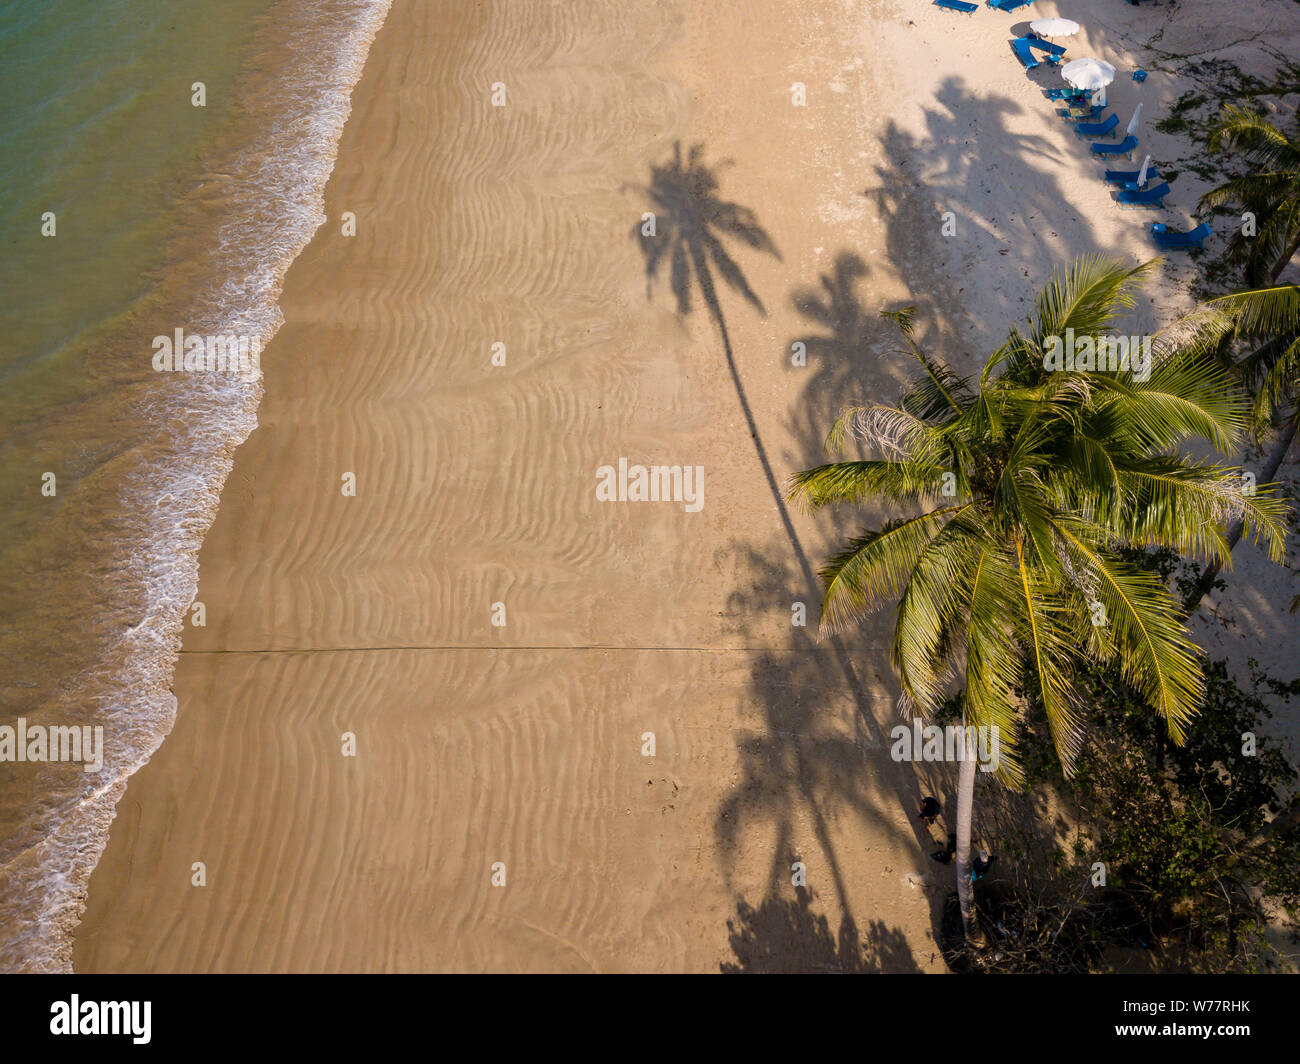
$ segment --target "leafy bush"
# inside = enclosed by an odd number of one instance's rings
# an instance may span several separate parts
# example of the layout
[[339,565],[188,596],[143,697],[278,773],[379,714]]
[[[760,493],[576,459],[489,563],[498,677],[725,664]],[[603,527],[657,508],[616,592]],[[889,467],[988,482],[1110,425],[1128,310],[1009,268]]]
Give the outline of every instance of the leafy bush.
[[[1262,689],[1286,701],[1300,692],[1300,682],[1280,683],[1256,671],[1247,690],[1233,682],[1223,661],[1206,664],[1207,697],[1181,748],[1164,739],[1163,724],[1111,672],[1090,674],[1092,736],[1074,779],[1067,782],[1052,759],[1033,765],[1034,785],[1054,787],[1072,805],[1079,831],[1074,849],[1052,873],[985,887],[979,905],[992,948],[970,962],[980,970],[1059,972],[1095,970],[1114,947],[1145,948],[1147,964],[1170,971],[1258,971],[1273,966],[1279,958],[1265,935],[1270,924],[1296,929],[1300,906],[1300,830],[1269,830],[1269,818],[1282,818],[1300,806],[1296,769],[1277,746],[1259,734],[1270,713]],[[1030,727],[1045,727],[1036,707],[1031,707]],[[1105,866],[1104,883],[1095,876],[1097,865]]]

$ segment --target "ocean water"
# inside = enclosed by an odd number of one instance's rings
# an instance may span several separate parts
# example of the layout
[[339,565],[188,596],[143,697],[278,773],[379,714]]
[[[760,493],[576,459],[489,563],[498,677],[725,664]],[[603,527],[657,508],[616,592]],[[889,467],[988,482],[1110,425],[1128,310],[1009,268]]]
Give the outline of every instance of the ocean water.
[[[103,767],[87,773],[81,764],[0,760],[0,971],[69,971],[72,933],[125,782],[162,743],[176,716],[169,680],[197,583],[197,556],[237,446],[256,425],[260,373],[155,371],[155,336],[241,334],[264,346],[282,322],[277,301],[284,272],[324,220],[322,200],[353,90],[390,0],[0,0],[0,570],[0,725],[103,727]],[[196,82],[203,83],[204,107],[193,104]]]

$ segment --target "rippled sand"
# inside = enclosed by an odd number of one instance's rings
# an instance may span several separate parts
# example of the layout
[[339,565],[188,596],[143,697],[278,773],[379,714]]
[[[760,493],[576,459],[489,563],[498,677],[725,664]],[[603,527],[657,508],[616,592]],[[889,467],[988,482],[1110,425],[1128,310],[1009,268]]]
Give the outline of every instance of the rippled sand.
[[[264,356],[266,392],[257,430],[241,449],[199,564],[208,627],[188,630],[175,681],[179,720],[158,755],[131,780],[91,889],[74,959],[78,971],[717,970],[721,966],[938,970],[930,907],[951,873],[936,874],[913,812],[924,787],[943,793],[944,780],[889,761],[884,732],[896,719],[885,643],[888,618],[837,645],[790,624],[795,601],[817,616],[813,569],[850,525],[780,510],[769,483],[821,458],[820,440],[845,401],[894,396],[903,367],[880,306],[917,302],[952,358],[995,336],[1057,251],[1142,251],[1141,228],[1091,197],[1095,176],[1005,57],[956,38],[932,7],[917,15],[948,66],[918,60],[910,89],[872,53],[905,54],[909,16],[853,2],[423,4],[397,0],[368,60],[326,199],[330,220],[290,272],[282,304],[287,322]],[[687,316],[678,315],[667,260],[648,294],[640,226],[653,167],[664,164],[696,142],[721,198],[752,208],[779,255],[725,238],[765,314],[713,273],[752,427],[698,284]],[[999,169],[943,170],[977,115],[986,138],[964,158],[1025,167],[1019,215],[972,222],[973,244],[941,245],[935,200],[948,185],[986,207]],[[596,501],[596,468],[619,461],[705,466],[705,508]],[[1045,142],[1082,203],[1065,203],[1007,115]],[[990,73],[983,100],[958,109],[950,69]],[[1031,233],[1026,260],[1008,264],[992,253],[1020,225]],[[810,894],[790,885],[793,863],[805,865]],[[340,235],[342,212],[356,212],[357,236]],[[808,366],[790,366],[793,342],[806,344]],[[793,83],[808,86],[808,107],[791,105]],[[1031,213],[1058,202],[1050,230]],[[490,106],[493,83],[504,83],[507,106]],[[342,756],[343,733],[355,733],[356,757]],[[356,497],[341,494],[344,473],[356,474]],[[493,343],[505,344],[506,366],[491,365]],[[208,885],[190,885],[199,860]]]

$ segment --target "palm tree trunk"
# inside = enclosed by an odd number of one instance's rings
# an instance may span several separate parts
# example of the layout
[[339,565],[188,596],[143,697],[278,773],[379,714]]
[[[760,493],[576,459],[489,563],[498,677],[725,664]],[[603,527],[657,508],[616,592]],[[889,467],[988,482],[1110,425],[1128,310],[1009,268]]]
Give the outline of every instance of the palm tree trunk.
[[975,917],[974,894],[971,872],[970,846],[975,777],[978,762],[975,744],[967,741],[969,733],[964,727],[961,734],[956,828],[956,861],[957,893],[965,939],[969,945],[979,948],[984,946],[984,937]]
[[[1285,423],[1261,471],[1257,482],[1263,484],[1272,482],[1294,439],[1300,419],[1300,411],[1296,411]],[[1184,603],[1183,611],[1184,617],[1190,617],[1203,597],[1213,585],[1223,564],[1223,559],[1217,558],[1206,567]],[[1242,536],[1244,523],[1237,519],[1228,529],[1227,547],[1230,553]]]
[[1276,283],[1277,279],[1289,264],[1291,259],[1300,248],[1300,232],[1297,232],[1292,241],[1272,267],[1269,272],[1267,284],[1271,286]]

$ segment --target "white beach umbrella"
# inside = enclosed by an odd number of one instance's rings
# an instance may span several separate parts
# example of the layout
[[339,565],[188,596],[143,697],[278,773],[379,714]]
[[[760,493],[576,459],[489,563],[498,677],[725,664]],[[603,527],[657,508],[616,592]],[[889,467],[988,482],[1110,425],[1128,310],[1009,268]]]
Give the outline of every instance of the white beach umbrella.
[[1126,131],[1128,135],[1135,135],[1139,125],[1142,106],[1142,102],[1139,100]]
[[1043,18],[1034,20],[1030,24],[1031,29],[1038,37],[1049,38],[1070,36],[1077,33],[1080,27],[1078,23],[1068,19],[1060,18]]
[[1065,64],[1061,69],[1063,79],[1076,88],[1094,91],[1092,101],[1094,105],[1105,105],[1105,87],[1114,79],[1115,69],[1111,64],[1096,58],[1080,58]]
[[1147,175],[1151,160],[1150,154],[1146,154],[1145,158],[1138,177],[1137,184],[1139,189],[1143,188],[1146,182]]
[[1091,90],[1101,89],[1113,81],[1116,73],[1115,68],[1108,62],[1092,57],[1077,59],[1063,65],[1061,69],[1062,76],[1065,81],[1076,88]]

